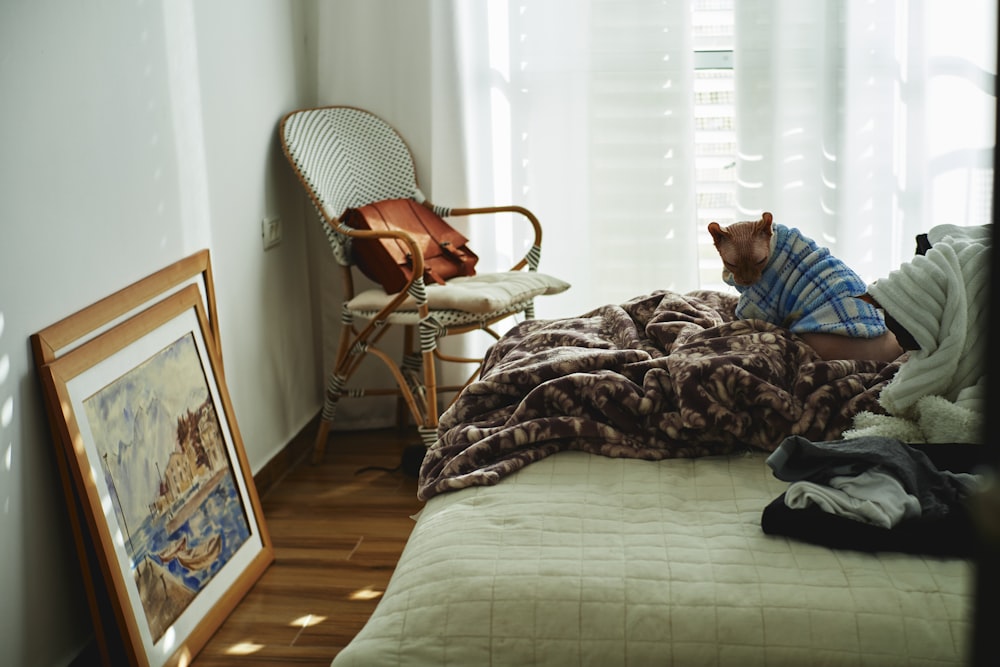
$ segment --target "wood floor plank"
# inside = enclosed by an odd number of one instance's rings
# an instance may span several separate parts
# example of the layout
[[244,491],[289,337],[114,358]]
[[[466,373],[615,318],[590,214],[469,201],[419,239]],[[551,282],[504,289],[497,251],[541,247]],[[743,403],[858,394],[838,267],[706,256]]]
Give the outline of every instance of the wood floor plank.
[[392,470],[398,465],[405,447],[420,442],[414,429],[389,429],[376,431],[334,433],[323,462],[314,465],[305,460],[277,481],[262,497],[263,512],[275,549],[275,563],[268,569],[191,664],[195,667],[220,667],[245,664],[260,667],[285,665],[328,666],[337,653],[356,635],[375,609],[415,523],[412,517],[423,505],[416,497],[416,480],[400,472],[362,469],[372,465]]

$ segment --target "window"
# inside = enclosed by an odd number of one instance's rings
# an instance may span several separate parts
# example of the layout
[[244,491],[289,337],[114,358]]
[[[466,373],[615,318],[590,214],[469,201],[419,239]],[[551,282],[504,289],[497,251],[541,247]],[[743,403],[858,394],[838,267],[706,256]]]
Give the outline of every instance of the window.
[[733,57],[734,39],[734,0],[694,0],[692,7],[692,39],[694,50],[695,177],[699,259],[698,268],[700,286],[707,289],[725,289],[721,278],[722,264],[707,231],[707,225],[714,221],[725,226],[736,220],[736,147]]

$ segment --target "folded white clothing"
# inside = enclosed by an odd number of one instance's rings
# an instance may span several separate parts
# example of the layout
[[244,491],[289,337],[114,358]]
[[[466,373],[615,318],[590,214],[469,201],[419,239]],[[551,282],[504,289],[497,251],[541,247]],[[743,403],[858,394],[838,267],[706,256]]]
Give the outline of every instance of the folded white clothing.
[[814,505],[826,512],[889,529],[905,519],[922,515],[919,498],[906,492],[902,484],[892,475],[870,468],[856,476],[837,476],[830,478],[828,486],[807,481],[800,481],[790,484],[785,495],[785,504],[790,508],[799,509]]

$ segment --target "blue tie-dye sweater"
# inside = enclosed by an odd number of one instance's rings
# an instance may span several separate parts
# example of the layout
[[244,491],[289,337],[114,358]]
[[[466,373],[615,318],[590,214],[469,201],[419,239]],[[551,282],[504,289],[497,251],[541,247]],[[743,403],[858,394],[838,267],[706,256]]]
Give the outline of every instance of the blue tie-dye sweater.
[[734,286],[741,293],[735,315],[742,319],[762,319],[788,328],[795,332],[823,332],[863,338],[874,338],[887,332],[882,314],[871,305],[855,297],[865,294],[867,286],[847,265],[797,230],[774,223],[772,227],[771,255],[759,281],[749,286],[736,285],[729,274],[725,275],[726,282]]

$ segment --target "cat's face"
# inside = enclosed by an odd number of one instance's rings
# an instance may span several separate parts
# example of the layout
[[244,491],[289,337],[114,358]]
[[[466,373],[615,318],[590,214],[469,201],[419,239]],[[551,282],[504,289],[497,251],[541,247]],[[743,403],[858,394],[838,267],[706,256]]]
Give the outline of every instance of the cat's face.
[[710,223],[708,227],[724,265],[724,280],[742,286],[748,286],[758,282],[770,256],[770,242],[772,234],[772,213],[765,212],[760,220],[739,222],[723,227],[714,222]]

